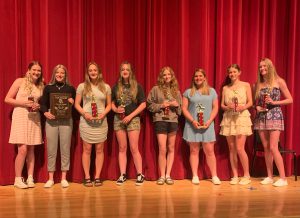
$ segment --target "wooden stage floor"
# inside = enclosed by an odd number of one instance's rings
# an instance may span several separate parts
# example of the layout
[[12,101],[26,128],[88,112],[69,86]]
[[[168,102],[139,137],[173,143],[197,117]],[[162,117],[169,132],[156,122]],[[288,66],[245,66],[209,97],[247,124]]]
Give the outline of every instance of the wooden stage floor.
[[200,181],[200,185],[193,185],[190,180],[177,180],[173,186],[164,185],[160,186],[153,181],[147,181],[141,186],[135,186],[134,180],[129,180],[122,186],[115,185],[115,181],[105,181],[102,187],[87,188],[80,184],[72,183],[69,188],[62,189],[60,184],[56,184],[50,189],[43,188],[44,184],[40,183],[33,189],[23,190],[17,189],[12,186],[0,186],[0,218],[7,218],[13,217],[24,218],[32,218],[61,217],[65,218],[78,217],[190,217],[203,217],[207,218],[214,217],[300,217],[300,181],[294,181],[294,177],[288,178],[289,186],[277,188],[270,185],[263,186],[259,184],[260,178],[252,178],[252,184],[245,186],[237,185],[233,186],[227,181],[223,181],[221,185],[217,186],[213,185],[209,180]]

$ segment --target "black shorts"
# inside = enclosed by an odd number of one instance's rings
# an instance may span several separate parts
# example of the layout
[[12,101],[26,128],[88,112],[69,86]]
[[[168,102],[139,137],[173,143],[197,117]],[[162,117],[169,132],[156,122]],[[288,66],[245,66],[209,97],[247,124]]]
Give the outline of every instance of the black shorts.
[[176,132],[178,128],[178,123],[174,122],[156,121],[158,122],[154,122],[154,129],[156,134],[163,133],[167,134],[172,132]]

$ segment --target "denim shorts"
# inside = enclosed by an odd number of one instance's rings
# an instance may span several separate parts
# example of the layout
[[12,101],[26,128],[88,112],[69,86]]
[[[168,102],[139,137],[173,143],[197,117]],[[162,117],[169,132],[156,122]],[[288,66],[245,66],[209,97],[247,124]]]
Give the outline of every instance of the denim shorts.
[[115,115],[114,118],[114,129],[115,131],[122,130],[132,131],[133,130],[140,130],[140,117],[135,117],[127,124],[123,124],[121,120],[120,120],[118,116]]
[[176,132],[178,128],[178,123],[174,122],[156,121],[158,122],[154,122],[154,129],[156,134],[163,133],[167,134],[172,132]]

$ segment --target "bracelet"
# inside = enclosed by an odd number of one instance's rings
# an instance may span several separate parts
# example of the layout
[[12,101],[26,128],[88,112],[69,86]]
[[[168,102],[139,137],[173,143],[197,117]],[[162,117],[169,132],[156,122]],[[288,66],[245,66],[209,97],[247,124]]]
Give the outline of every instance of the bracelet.
[[191,122],[192,125],[195,120],[194,118]]
[[87,112],[83,112],[82,114],[83,118]]

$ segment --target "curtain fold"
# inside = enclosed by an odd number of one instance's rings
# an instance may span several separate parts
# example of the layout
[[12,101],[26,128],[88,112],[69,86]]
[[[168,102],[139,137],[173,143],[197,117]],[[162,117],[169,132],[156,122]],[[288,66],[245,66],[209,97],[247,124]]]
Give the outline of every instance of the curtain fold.
[[[156,82],[160,69],[165,66],[172,67],[178,80],[181,92],[188,88],[195,68],[202,68],[207,72],[209,84],[215,88],[220,97],[221,86],[226,76],[226,67],[233,63],[240,64],[242,72],[241,79],[252,84],[256,81],[258,64],[261,58],[268,57],[273,61],[280,76],[285,79],[294,99],[294,104],[283,107],[285,119],[285,130],[281,135],[281,139],[288,148],[293,148],[300,154],[300,149],[296,143],[300,139],[297,131],[300,127],[299,103],[300,87],[296,85],[300,78],[300,43],[300,3],[296,0],[179,0],[101,0],[62,0],[8,0],[0,2],[0,43],[1,47],[0,60],[1,80],[2,90],[0,94],[3,100],[15,78],[24,76],[27,65],[31,60],[38,60],[42,63],[45,82],[48,83],[55,65],[62,64],[66,66],[70,74],[72,84],[76,87],[83,81],[85,68],[88,62],[95,61],[101,66],[105,82],[112,87],[118,78],[120,62],[126,60],[132,63],[139,83],[143,86],[146,96]],[[12,184],[14,180],[14,159],[17,151],[13,145],[8,144],[10,129],[12,107],[1,101],[0,106],[0,135],[1,139],[0,154],[0,185]],[[150,113],[146,111],[142,113],[142,126],[139,146],[143,159],[143,170],[148,180],[158,179],[158,147]],[[113,129],[113,112],[108,117],[109,128],[108,139],[104,147],[105,157],[101,178],[114,180],[119,176],[118,159],[118,145]],[[181,116],[176,141],[174,165],[171,176],[176,179],[191,178],[191,173],[189,162],[189,148],[182,138],[184,119]],[[79,183],[83,177],[83,172],[81,162],[82,142],[79,136],[79,115],[75,113],[71,152],[71,166],[67,179]],[[228,148],[225,138],[218,135],[220,119],[218,116],[215,125],[217,140],[215,147],[218,174],[221,179],[229,179],[231,175]],[[47,179],[46,140],[44,144],[36,147],[35,180],[44,183]],[[201,150],[199,173],[200,178],[210,178],[210,173]],[[256,163],[255,176],[266,175],[263,156]],[[132,158],[128,150],[128,176],[135,179],[136,173]],[[252,156],[252,146],[253,136],[247,138],[246,149],[250,161]],[[292,170],[291,157],[285,157],[286,174],[291,176]],[[58,158],[55,181],[60,179],[60,166]]]

